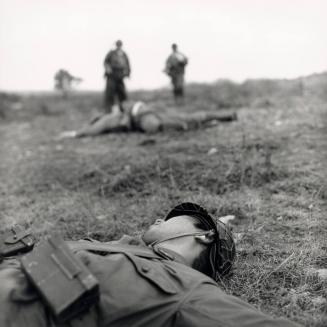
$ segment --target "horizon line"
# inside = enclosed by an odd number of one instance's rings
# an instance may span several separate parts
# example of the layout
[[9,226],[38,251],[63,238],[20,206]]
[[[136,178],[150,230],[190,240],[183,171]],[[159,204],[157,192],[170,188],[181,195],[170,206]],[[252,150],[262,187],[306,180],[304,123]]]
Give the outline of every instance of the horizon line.
[[[217,79],[212,81],[190,81],[184,84],[185,86],[202,84],[205,85],[213,85],[221,81],[228,81],[240,85],[248,81],[273,80],[277,81],[284,80],[290,81],[293,80],[297,80],[303,78],[307,78],[316,75],[320,75],[327,74],[327,69],[319,72],[314,72],[307,75],[299,75],[296,77],[291,78],[283,77],[274,77],[276,78],[269,77],[265,77],[245,78],[240,81],[231,78],[223,77]],[[4,89],[0,88],[0,93],[25,93],[29,94],[36,93],[54,93],[59,92],[53,88],[49,89],[34,89],[30,90],[26,89]],[[146,88],[142,87],[138,88],[131,88],[127,91],[131,92],[150,91],[163,90],[170,89],[170,85],[164,84],[166,85],[159,86],[152,88]],[[93,93],[100,92],[104,92],[104,89],[96,88],[92,88],[88,89],[71,89],[72,93],[77,93],[88,92]]]

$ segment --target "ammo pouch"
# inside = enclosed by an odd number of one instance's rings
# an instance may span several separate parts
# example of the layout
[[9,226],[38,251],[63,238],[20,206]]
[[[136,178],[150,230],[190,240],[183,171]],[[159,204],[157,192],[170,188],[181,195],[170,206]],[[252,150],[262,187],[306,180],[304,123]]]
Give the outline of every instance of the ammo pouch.
[[22,268],[28,278],[35,287],[51,311],[56,321],[61,322],[66,322],[89,308],[99,300],[99,285],[97,280],[79,259],[75,256],[61,237],[57,235],[52,235],[45,239],[31,252],[21,258]]
[[13,256],[17,254],[27,252],[33,249],[35,243],[35,239],[30,231],[24,230],[19,226],[14,226],[8,231],[0,238],[0,263],[3,257]]

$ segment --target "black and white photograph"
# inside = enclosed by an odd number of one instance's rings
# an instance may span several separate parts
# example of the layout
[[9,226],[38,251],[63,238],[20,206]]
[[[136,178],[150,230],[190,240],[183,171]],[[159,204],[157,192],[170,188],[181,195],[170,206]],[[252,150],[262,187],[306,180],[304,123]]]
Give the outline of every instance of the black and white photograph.
[[319,327],[327,327],[327,1],[320,0],[0,0],[0,327]]

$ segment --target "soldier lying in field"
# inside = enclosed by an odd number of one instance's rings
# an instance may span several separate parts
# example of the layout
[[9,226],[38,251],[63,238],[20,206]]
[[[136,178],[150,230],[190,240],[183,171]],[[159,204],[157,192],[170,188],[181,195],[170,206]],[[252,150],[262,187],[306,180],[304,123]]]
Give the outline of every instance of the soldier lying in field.
[[[71,326],[75,327],[110,326],[141,326],[145,327],[190,326],[245,326],[250,327],[261,326],[296,327],[295,323],[282,319],[275,319],[262,313],[243,301],[222,291],[216,282],[231,270],[235,257],[235,245],[230,231],[224,224],[210,216],[204,208],[192,203],[183,203],[172,209],[164,219],[157,220],[143,235],[141,239],[125,237],[119,241],[106,243],[85,241],[67,242],[65,246],[52,245],[62,250],[61,254],[49,251],[40,243],[33,251],[22,257],[21,261],[6,258],[0,266],[0,326],[30,327],[45,326]],[[99,298],[88,296],[88,301],[78,301],[75,294],[76,286],[83,279],[80,274],[80,267],[76,260],[83,263],[89,271],[83,287],[90,289],[96,280],[99,286]],[[77,301],[64,318],[58,314],[71,300]],[[41,271],[45,271],[48,265],[56,267],[40,279]],[[48,280],[57,280],[65,278],[66,286],[59,282],[52,284]],[[70,246],[72,254],[67,253]],[[58,300],[51,302],[48,298]]]
[[112,113],[102,115],[102,116],[95,119],[88,125],[76,131],[67,131],[60,134],[61,138],[75,137],[94,136],[105,133],[123,131],[136,131],[148,133],[154,133],[171,129],[176,130],[187,130],[196,128],[214,121],[229,122],[237,119],[236,113],[231,113],[207,112],[201,111],[194,113],[184,113],[178,112],[174,113],[160,112],[142,102],[136,102],[131,108],[127,108],[122,112],[116,108]]

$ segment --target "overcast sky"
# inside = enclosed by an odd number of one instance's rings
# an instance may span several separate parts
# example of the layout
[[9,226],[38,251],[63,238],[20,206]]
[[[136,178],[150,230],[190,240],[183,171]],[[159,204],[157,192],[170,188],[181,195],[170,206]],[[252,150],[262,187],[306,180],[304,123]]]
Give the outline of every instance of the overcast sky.
[[170,51],[171,43],[176,42],[182,52],[190,58],[186,76],[187,81],[210,82],[222,78],[229,78],[238,81],[248,78],[269,77],[290,78],[327,70],[327,0],[138,0],[0,0],[0,90],[51,90],[53,86],[53,76],[58,68],[66,68],[73,74],[84,79],[79,89],[103,90],[104,86],[102,63],[105,55],[118,38],[123,40],[125,50],[129,55],[132,66],[132,76],[127,82],[128,88],[153,88],[168,85],[169,81],[162,72],[164,62]]

